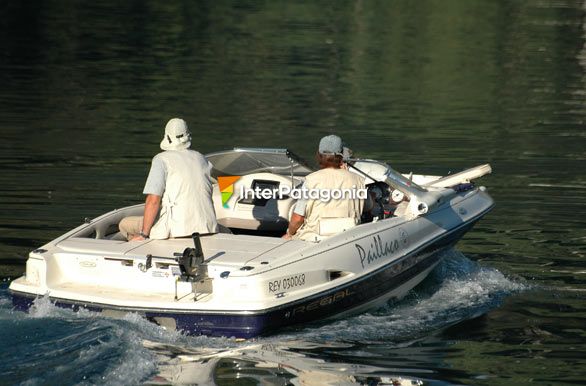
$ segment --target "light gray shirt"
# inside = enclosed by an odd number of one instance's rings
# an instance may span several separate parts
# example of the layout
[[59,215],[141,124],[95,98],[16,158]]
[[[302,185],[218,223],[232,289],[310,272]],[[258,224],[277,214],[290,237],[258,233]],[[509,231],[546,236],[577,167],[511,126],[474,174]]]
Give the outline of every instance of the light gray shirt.
[[[306,199],[298,199],[296,203],[293,212],[301,216],[305,216],[307,201]],[[300,190],[304,190],[305,188],[305,183],[303,183],[299,188]]]
[[150,194],[157,195],[162,197],[165,190],[167,176],[167,172],[165,164],[159,157],[154,157],[152,161],[150,170],[143,192],[144,195]]

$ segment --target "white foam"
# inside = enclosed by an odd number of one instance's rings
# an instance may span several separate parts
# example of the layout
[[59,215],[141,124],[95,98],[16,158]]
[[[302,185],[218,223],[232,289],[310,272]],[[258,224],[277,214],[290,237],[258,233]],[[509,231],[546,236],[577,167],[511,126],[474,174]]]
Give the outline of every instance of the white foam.
[[[28,315],[33,318],[39,318],[58,317],[63,315],[64,310],[57,307],[52,303],[48,295],[36,298],[29,309]],[[67,313],[71,313],[70,311]]]
[[[93,344],[79,350],[79,354],[74,362],[62,364],[53,370],[57,373],[67,373],[73,370],[81,371],[85,368],[95,373],[94,364],[108,357],[119,356],[117,360],[108,360],[109,366],[98,379],[94,373],[79,384],[97,384],[117,385],[140,384],[156,371],[156,362],[152,353],[141,344],[145,335],[153,339],[169,341],[176,341],[181,334],[167,331],[137,314],[128,314],[117,320],[82,308],[77,311],[56,307],[47,295],[34,300],[28,314],[23,314],[25,318],[42,319],[57,319],[67,322],[87,324],[86,334],[93,330],[105,335],[96,337],[98,344]],[[31,385],[40,383],[38,379],[32,378],[27,381]]]
[[450,251],[442,263],[422,285],[412,292],[408,299],[394,306],[389,306],[384,309],[331,323],[315,329],[306,328],[300,332],[303,338],[372,341],[381,339],[401,341],[422,335],[432,330],[449,326],[460,321],[478,316],[498,306],[501,300],[508,294],[526,289],[526,285],[510,280],[496,269],[484,267],[455,251]]
[[0,297],[0,307],[3,307],[7,305],[11,304],[11,303],[10,299],[4,297]]
[[12,306],[12,302],[8,299],[3,297],[0,297],[0,308],[10,308]]
[[156,362],[153,354],[143,347],[141,338],[138,332],[125,329],[122,331],[118,329],[119,339],[113,339],[110,343],[116,346],[123,341],[125,346],[123,354],[117,361],[111,361],[111,364],[101,377],[98,383],[110,385],[121,385],[140,384],[152,374],[156,372]]
[[[254,348],[255,344],[266,344],[272,342],[279,346],[286,339],[295,339],[305,341],[368,341],[389,340],[404,344],[408,340],[486,312],[496,307],[507,294],[525,289],[526,286],[509,279],[496,269],[483,267],[453,250],[426,281],[403,302],[373,313],[368,313],[323,325],[319,328],[307,327],[296,333],[276,335],[240,343],[232,339],[186,336],[178,332],[167,330],[150,322],[138,314],[127,314],[118,320],[82,309],[76,312],[56,307],[47,296],[36,299],[33,303],[28,318],[59,318],[83,323],[87,319],[87,331],[95,330],[107,338],[95,337],[98,343],[81,348],[75,362],[63,364],[54,370],[65,373],[74,369],[92,368],[94,362],[110,357],[115,353],[116,360],[107,359],[107,368],[96,378],[95,372],[80,384],[92,384],[96,383],[114,385],[140,384],[158,372],[157,350],[144,345],[144,340],[154,342],[164,350],[166,344],[170,347],[183,347],[189,352],[201,350],[222,350]],[[39,384],[39,379],[31,378],[29,384]],[[6,303],[8,299],[0,298],[0,305]]]
[[100,312],[95,312],[82,308],[76,311],[59,307],[56,306],[47,295],[35,299],[27,314],[23,314],[24,317],[37,318],[58,318],[68,320],[77,320],[81,319],[98,320],[102,323],[110,327],[125,329],[134,331],[141,341],[144,339],[170,344],[219,348],[234,347],[240,344],[233,339],[227,338],[215,338],[203,336],[187,336],[179,331],[168,330],[148,320],[142,316],[136,313],[129,313],[125,314],[119,318],[115,318],[108,316],[103,316]]

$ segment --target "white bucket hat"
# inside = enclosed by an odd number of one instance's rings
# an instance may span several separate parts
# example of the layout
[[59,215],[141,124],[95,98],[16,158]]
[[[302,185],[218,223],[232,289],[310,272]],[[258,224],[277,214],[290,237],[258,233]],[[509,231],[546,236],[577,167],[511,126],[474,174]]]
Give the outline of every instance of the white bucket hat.
[[191,146],[191,135],[189,131],[186,123],[183,119],[177,118],[172,118],[167,122],[165,129],[165,134],[160,146],[162,150],[177,150],[186,149]]

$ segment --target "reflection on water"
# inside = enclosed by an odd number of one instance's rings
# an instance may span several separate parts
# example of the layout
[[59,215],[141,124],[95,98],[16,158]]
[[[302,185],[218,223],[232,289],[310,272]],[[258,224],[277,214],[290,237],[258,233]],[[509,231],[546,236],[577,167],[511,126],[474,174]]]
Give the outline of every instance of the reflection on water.
[[205,349],[200,350],[159,344],[145,340],[144,346],[157,354],[158,374],[146,383],[150,385],[169,384],[190,384],[194,383],[211,385],[222,384],[234,379],[247,380],[257,384],[330,385],[391,385],[395,386],[424,384],[421,380],[408,377],[386,375],[389,370],[373,366],[340,362],[328,362],[311,356],[311,351],[344,350],[353,349],[352,345],[339,343],[329,344],[318,344],[301,341],[284,341],[279,344],[256,344],[234,349],[219,350]]

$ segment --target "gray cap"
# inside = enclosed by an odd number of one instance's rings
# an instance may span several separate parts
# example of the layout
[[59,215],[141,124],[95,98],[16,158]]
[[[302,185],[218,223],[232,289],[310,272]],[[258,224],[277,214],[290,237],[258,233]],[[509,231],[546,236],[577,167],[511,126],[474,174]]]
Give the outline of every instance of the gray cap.
[[319,150],[318,150],[320,154],[328,154],[343,155],[343,146],[342,141],[340,137],[335,135],[328,135],[330,136],[323,137],[320,141],[319,146]]
[[343,155],[343,160],[346,161],[352,158],[353,154],[353,151],[348,147],[347,146],[343,146],[342,157]]

